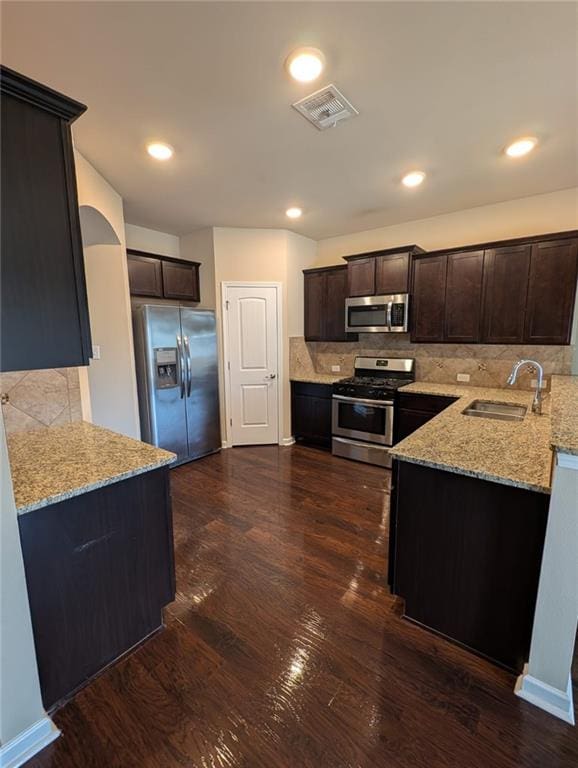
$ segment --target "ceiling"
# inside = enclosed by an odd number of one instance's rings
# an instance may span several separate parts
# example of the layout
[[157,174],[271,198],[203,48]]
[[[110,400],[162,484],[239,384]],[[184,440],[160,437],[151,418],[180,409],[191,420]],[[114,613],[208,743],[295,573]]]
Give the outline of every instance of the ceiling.
[[[2,3],[2,62],[89,105],[73,129],[77,146],[124,198],[126,221],[180,235],[205,226],[288,227],[284,211],[290,205],[301,205],[305,214],[289,228],[317,239],[578,185],[577,58],[577,5],[573,3],[401,2],[397,3],[43,2]],[[335,83],[360,111],[358,117],[320,133],[290,107],[291,103],[330,82]],[[283,67],[287,54],[300,45],[318,46],[327,58],[326,70],[314,85],[291,82]],[[500,152],[509,140],[528,133],[540,137],[539,149],[525,159],[509,160]],[[164,164],[151,160],[143,150],[149,139],[162,139],[175,147],[175,158]],[[416,167],[429,174],[421,188],[409,190],[400,185],[400,176]]]

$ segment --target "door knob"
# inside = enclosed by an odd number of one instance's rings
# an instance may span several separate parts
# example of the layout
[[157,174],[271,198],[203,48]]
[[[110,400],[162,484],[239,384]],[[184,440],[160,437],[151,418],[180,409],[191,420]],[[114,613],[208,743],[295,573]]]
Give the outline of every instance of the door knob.
[[274,379],[276,378],[276,374],[274,373],[270,374],[265,377],[269,379]]

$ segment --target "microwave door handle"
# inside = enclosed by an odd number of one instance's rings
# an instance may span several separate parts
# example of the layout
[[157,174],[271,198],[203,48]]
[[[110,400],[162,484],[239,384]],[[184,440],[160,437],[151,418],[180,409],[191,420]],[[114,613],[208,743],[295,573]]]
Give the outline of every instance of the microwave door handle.
[[387,305],[387,326],[389,331],[393,330],[392,329],[392,308],[393,302],[389,301]]

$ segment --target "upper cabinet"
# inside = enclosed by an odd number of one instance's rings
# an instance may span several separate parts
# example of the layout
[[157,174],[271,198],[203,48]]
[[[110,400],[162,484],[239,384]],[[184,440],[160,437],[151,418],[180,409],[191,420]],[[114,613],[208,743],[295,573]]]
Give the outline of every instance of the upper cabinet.
[[412,254],[423,253],[423,249],[415,245],[344,257],[347,262],[348,296],[353,297],[405,293],[409,292],[411,261]]
[[85,106],[2,66],[0,70],[1,116],[1,176],[0,361],[0,371],[10,371],[87,365],[91,354],[91,339],[70,124],[86,110]]
[[484,259],[484,250],[447,254],[447,261],[444,319],[444,340],[448,342],[475,343],[480,340],[481,320],[481,305]]
[[454,250],[417,257],[414,261],[411,300],[412,313],[411,340],[417,342],[512,344],[569,344],[578,275],[578,238],[571,232],[499,243],[494,247],[478,247],[460,251]]
[[199,276],[200,263],[190,261],[158,256],[139,251],[128,249],[127,254],[130,292],[132,296],[184,300],[196,302],[200,301]]
[[412,317],[411,324],[411,341],[416,342],[443,342],[444,320],[445,289],[447,257],[444,253],[436,256],[427,256],[416,259],[413,268],[413,286],[410,307]]
[[570,344],[572,321],[578,271],[578,239],[562,241],[548,241],[536,243],[532,246],[525,321],[525,342],[529,344]]
[[346,334],[345,329],[345,300],[347,296],[347,267],[343,265],[334,267],[304,270],[304,333],[306,341],[350,341],[358,339],[356,334]]
[[484,260],[483,301],[483,324],[482,339],[484,343],[516,344],[524,342],[524,323],[531,250],[531,245],[517,245],[486,250]]

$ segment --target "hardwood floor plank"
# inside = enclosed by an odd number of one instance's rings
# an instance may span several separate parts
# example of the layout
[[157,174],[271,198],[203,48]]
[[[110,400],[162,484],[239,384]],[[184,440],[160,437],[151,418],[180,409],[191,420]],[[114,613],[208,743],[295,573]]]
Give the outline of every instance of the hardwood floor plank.
[[574,768],[578,763],[578,731],[513,696],[512,675],[401,618],[402,603],[391,595],[386,583],[390,475],[382,469],[340,459],[313,448],[264,446],[230,450],[172,470],[177,596],[166,612],[166,629],[92,683],[54,717],[65,735],[29,764],[34,768],[179,768],[532,768]]

